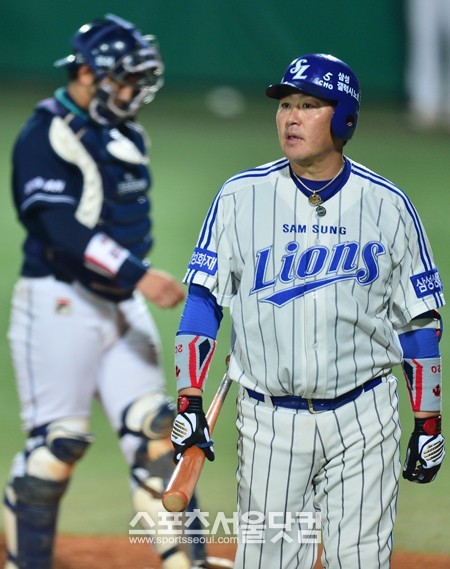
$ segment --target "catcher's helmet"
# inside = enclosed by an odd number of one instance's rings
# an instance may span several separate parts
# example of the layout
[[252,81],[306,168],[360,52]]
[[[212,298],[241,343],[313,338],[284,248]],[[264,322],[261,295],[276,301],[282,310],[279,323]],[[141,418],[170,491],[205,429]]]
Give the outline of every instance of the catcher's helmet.
[[[55,67],[88,65],[94,73],[99,84],[90,112],[94,119],[101,123],[116,122],[134,115],[142,104],[150,102],[164,83],[164,68],[156,36],[144,35],[131,23],[113,14],[108,14],[103,18],[97,19],[81,27],[71,39],[73,54],[54,62]],[[129,78],[133,77],[132,85],[136,93],[129,105],[122,107],[115,105],[111,90],[100,82],[107,77],[120,84],[127,85]]]
[[355,130],[357,123],[361,96],[359,82],[356,76],[349,66],[341,60],[331,55],[325,54],[308,54],[295,59],[288,67],[280,83],[270,85],[265,92],[271,98],[280,99],[296,91],[300,91],[319,98],[335,102],[335,108],[331,123],[332,132],[338,137],[347,140],[351,138]]

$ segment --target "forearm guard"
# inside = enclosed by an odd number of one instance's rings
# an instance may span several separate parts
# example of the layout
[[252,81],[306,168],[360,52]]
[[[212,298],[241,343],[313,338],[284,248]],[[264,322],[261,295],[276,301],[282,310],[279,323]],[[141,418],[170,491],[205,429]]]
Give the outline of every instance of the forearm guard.
[[404,359],[402,365],[403,370],[410,398],[412,411],[423,411],[440,413],[441,409],[441,357],[435,357],[433,358],[426,358]]
[[192,387],[203,389],[205,383],[208,375],[210,365],[216,346],[216,341],[208,337],[199,335],[181,334],[176,337],[175,356],[175,370],[178,390],[185,388]]

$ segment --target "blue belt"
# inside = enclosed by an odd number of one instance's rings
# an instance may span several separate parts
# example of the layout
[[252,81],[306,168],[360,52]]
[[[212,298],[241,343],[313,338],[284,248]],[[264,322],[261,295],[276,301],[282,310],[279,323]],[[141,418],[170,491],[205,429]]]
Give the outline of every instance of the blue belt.
[[292,395],[286,396],[267,396],[263,394],[247,388],[246,389],[250,397],[262,402],[266,401],[266,397],[272,402],[273,406],[283,407],[298,410],[308,410],[312,413],[318,413],[331,410],[335,410],[345,404],[354,400],[364,392],[371,390],[381,383],[384,376],[380,376],[370,380],[348,392],[334,399],[310,399]]

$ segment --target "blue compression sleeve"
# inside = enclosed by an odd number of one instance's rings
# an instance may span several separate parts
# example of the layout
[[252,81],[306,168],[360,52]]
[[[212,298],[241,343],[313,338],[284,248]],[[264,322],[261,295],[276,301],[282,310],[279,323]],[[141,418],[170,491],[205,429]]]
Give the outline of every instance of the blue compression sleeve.
[[194,284],[190,284],[184,310],[180,320],[179,330],[176,335],[186,334],[190,334],[206,336],[212,339],[216,339],[217,334],[223,315],[223,310],[209,290],[202,286]]
[[404,333],[399,335],[399,339],[404,353],[404,358],[409,358],[413,359],[422,358],[432,358],[440,356],[439,343],[439,338],[435,329],[424,328]]

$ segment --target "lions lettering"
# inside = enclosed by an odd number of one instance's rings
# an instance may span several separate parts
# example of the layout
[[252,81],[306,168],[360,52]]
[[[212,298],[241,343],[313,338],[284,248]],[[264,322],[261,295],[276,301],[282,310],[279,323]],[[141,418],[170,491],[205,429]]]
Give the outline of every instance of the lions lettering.
[[[251,294],[262,291],[275,285],[277,281],[286,284],[292,283],[297,278],[306,279],[323,274],[323,278],[315,278],[315,280],[282,290],[260,300],[281,306],[312,291],[342,280],[354,279],[361,285],[365,286],[375,281],[379,275],[378,256],[385,253],[385,247],[379,242],[371,241],[363,247],[360,255],[360,244],[356,242],[347,242],[336,245],[331,251],[326,246],[314,246],[299,253],[299,242],[290,242],[285,246],[286,254],[282,257],[280,271],[272,279],[266,275],[272,250],[272,246],[256,252],[256,266],[254,284],[251,290]],[[357,261],[360,256],[363,263],[363,267],[358,267]]]

